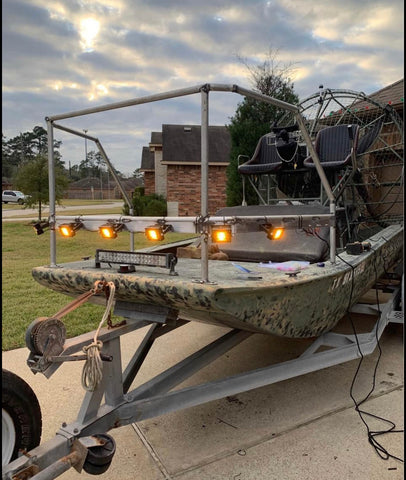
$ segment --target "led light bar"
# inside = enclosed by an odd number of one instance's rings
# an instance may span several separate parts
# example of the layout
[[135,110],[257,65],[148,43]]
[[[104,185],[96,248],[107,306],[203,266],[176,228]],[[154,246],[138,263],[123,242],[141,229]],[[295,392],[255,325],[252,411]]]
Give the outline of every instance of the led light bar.
[[141,265],[146,266],[166,268],[170,269],[169,275],[178,275],[174,269],[177,262],[177,257],[171,253],[146,253],[126,251],[120,251],[97,249],[95,257],[95,268],[101,268],[101,263],[127,265]]

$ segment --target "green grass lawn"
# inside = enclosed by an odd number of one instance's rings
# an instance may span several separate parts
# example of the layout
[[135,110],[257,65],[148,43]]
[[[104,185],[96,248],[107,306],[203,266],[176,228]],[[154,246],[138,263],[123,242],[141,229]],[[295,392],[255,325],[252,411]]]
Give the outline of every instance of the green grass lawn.
[[[53,315],[70,302],[72,298],[52,291],[36,283],[30,274],[33,267],[49,264],[49,231],[37,237],[30,222],[25,222],[3,222],[2,231],[2,350],[8,350],[25,346],[25,331],[32,321],[39,317],[47,317]],[[121,232],[115,240],[111,241],[104,240],[95,232],[82,230],[73,238],[65,239],[57,235],[57,263],[79,260],[85,256],[94,256],[97,248],[105,248],[117,250],[129,250],[130,236],[128,232]],[[69,338],[97,328],[105,309],[101,306],[85,304],[63,318]],[[135,234],[135,249],[150,246],[143,233]],[[166,236],[165,242],[175,241],[188,236],[174,233]]]

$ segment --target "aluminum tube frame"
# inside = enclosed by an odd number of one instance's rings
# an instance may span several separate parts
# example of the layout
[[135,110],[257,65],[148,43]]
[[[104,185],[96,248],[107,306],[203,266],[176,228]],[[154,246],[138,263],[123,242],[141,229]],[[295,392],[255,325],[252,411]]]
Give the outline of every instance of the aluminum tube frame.
[[56,236],[55,225],[56,203],[55,173],[54,153],[53,142],[54,144],[53,127],[52,122],[47,118],[47,126],[48,148],[48,171],[49,193],[49,214],[50,236],[50,267],[56,267]]
[[195,94],[204,90],[209,91],[232,92],[272,104],[278,107],[283,108],[292,112],[300,112],[297,106],[282,101],[239,86],[234,84],[209,84],[205,83],[192,87],[183,88],[142,97],[130,99],[125,101],[102,105],[96,107],[50,116],[48,118],[53,121],[81,116],[132,106],[148,103]]
[[221,225],[225,224],[234,225],[250,223],[258,224],[258,228],[261,224],[272,224],[276,227],[291,229],[296,229],[305,227],[317,227],[330,226],[334,220],[335,209],[333,214],[307,215],[291,215],[287,216],[279,215],[253,216],[241,217],[227,216],[221,217],[217,216],[209,217],[201,221],[195,217],[136,217],[122,216],[118,214],[113,215],[75,216],[56,216],[56,225],[75,222],[81,222],[86,230],[95,231],[108,220],[113,220],[124,223],[124,229],[130,232],[142,232],[152,224],[161,223],[172,226],[174,232],[196,234],[202,233],[198,230],[204,228],[205,233],[209,231],[211,225]]
[[77,117],[116,109],[148,103],[195,94],[200,92],[201,86],[194,86],[196,87],[184,88],[147,96],[136,98],[125,101],[102,105],[98,107],[89,108],[62,114],[54,115],[48,118],[52,121]]
[[[328,181],[324,171],[306,128],[304,120],[301,114],[297,113],[295,117],[305,141],[317,171],[323,187],[326,193],[330,203],[330,213],[335,216],[335,198],[330,185]],[[336,224],[334,220],[330,227],[330,262],[334,264],[336,256]]]
[[335,201],[333,193],[324,171],[322,167],[317,153],[314,147],[310,137],[307,131],[302,115],[298,114],[295,117],[305,141],[307,147],[311,156],[316,169],[321,181],[323,187],[331,203]]
[[[53,126],[58,129],[86,139],[94,141],[97,147],[114,179],[122,194],[124,199],[128,206],[130,215],[133,215],[134,211],[132,203],[127,194],[122,184],[101,143],[98,138],[85,134],[84,134],[79,131],[54,123]],[[132,232],[130,232],[130,250],[134,252],[134,236]]]
[[74,129],[57,124],[53,122],[53,127],[66,132],[80,137],[95,142],[98,140],[97,138]]
[[99,151],[107,165],[123,196],[125,201],[127,204],[130,210],[133,208],[130,200],[119,178],[116,173],[114,168],[109,159],[99,139],[90,135],[84,134],[79,131],[59,125],[54,123],[53,127],[80,137],[93,141],[96,145]]
[[[207,89],[203,88],[201,91],[201,216],[204,220],[208,214],[208,174],[209,152],[208,147],[209,143],[208,139],[209,109],[209,94]],[[208,253],[208,237],[209,233],[206,225],[202,225],[201,238],[201,283],[209,283]]]
[[278,107],[289,111],[295,114],[299,114],[299,108],[296,106],[283,101],[251,90],[235,85],[233,91],[243,96],[249,97],[254,99],[260,101],[271,104]]
[[[202,187],[207,181],[208,173],[203,172],[208,166],[208,91],[231,92],[273,105],[293,113],[297,121],[308,149],[311,154],[322,183],[330,202],[335,201],[332,192],[313,146],[305,125],[304,121],[299,112],[299,107],[280,100],[236,85],[218,84],[207,84],[175,90],[100,106],[46,117],[49,138],[53,137],[53,121],[82,116],[100,112],[180,97],[195,94],[201,92],[202,139],[201,164],[202,171],[201,175],[202,181],[201,203],[202,213],[207,207],[207,189]],[[53,149],[50,149],[49,158],[50,191],[51,254],[51,266],[56,266],[56,244],[55,233],[53,224],[55,211],[55,179]],[[202,237],[205,236],[205,240],[202,244],[201,280],[202,284],[208,282],[208,254],[203,251],[208,248],[207,241],[207,233],[201,232]],[[132,236],[130,249],[134,251],[134,240]],[[124,199],[128,200],[124,192]],[[329,257],[333,258],[332,252]]]

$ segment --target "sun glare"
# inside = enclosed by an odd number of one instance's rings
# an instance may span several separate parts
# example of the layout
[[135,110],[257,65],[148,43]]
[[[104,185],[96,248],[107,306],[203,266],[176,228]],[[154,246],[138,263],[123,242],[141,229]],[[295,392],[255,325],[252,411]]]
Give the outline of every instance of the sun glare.
[[99,32],[100,28],[100,22],[93,18],[86,18],[81,20],[80,25],[80,29],[81,45],[84,51],[89,52],[94,50],[94,46],[95,40]]

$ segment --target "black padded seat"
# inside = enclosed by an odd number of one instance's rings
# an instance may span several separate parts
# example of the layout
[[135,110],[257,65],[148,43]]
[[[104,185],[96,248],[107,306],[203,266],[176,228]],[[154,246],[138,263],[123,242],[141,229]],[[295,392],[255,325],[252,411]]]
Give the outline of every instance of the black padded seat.
[[[324,128],[317,133],[315,144],[315,149],[323,168],[339,169],[351,162],[352,142],[349,133],[349,127],[352,131],[353,141],[353,147],[356,152],[358,147],[359,126],[354,124],[352,125],[343,124]],[[305,167],[316,168],[311,155],[304,160]]]
[[239,173],[243,175],[270,174],[277,172],[281,168],[283,161],[278,154],[275,142],[275,135],[268,133],[261,137],[258,143],[252,158],[238,167]]

